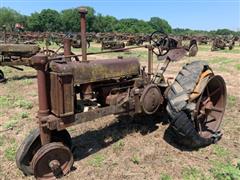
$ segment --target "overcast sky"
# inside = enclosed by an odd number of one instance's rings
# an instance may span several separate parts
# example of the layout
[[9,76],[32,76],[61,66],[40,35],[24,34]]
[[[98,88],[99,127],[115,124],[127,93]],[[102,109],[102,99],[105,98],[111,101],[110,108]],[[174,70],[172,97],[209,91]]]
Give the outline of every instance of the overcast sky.
[[186,28],[206,30],[212,30],[222,28],[226,28],[234,30],[240,30],[240,0],[170,0],[122,0],[78,0],[80,1],[72,0],[0,0],[0,7],[10,7],[25,15],[29,15],[34,12],[39,12],[43,9],[50,8],[60,11],[64,9],[77,7],[85,5],[93,7],[96,11],[98,13],[105,15],[112,15],[119,19],[124,18],[135,18],[147,20],[154,16],[162,18],[167,20],[173,28],[179,27],[180,28]]

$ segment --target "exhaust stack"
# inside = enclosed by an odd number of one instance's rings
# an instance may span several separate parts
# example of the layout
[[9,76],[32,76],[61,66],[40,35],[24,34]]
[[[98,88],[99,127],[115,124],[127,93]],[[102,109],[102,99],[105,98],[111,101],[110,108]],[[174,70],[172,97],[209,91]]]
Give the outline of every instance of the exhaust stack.
[[87,48],[86,33],[86,15],[88,12],[89,11],[85,8],[81,7],[79,10],[79,11],[81,18],[81,40],[82,56],[82,61],[87,61]]

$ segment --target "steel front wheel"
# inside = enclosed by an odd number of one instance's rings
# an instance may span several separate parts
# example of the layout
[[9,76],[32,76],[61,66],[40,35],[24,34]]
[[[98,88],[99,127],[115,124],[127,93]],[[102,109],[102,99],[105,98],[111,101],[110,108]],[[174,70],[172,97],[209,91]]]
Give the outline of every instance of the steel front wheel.
[[[33,170],[31,166],[31,164],[33,157],[36,153],[41,147],[41,143],[39,129],[36,129],[32,131],[29,136],[26,137],[26,138],[18,149],[17,153],[16,154],[16,163],[18,168],[22,171],[24,175],[28,176],[33,174]],[[55,130],[51,132],[51,142],[61,142],[65,145],[70,149],[71,149],[72,144],[71,137],[67,130],[65,130],[59,131]]]
[[34,172],[34,176],[39,180],[52,180],[63,176],[67,174],[71,169],[73,165],[74,159],[73,161],[73,156],[69,148],[60,143],[53,142],[45,145],[40,148],[34,156],[32,162],[32,168]]

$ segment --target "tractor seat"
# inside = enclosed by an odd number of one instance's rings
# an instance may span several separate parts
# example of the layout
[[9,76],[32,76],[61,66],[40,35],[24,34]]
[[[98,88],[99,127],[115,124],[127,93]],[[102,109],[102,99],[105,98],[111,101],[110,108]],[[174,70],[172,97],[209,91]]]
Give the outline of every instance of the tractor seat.
[[30,57],[36,54],[40,51],[40,47],[36,45],[24,44],[0,44],[0,55],[7,56],[17,56],[26,57]]

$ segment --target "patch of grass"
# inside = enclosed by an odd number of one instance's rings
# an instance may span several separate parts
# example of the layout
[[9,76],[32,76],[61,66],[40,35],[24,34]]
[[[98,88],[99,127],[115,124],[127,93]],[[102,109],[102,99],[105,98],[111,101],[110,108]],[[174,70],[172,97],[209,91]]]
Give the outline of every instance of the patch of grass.
[[228,95],[227,98],[227,104],[229,107],[233,107],[236,103],[237,101],[237,97],[236,97],[232,95]]
[[29,113],[27,112],[21,112],[20,115],[21,118],[24,119],[29,117]]
[[32,102],[28,101],[29,100],[20,99],[18,100],[14,103],[15,106],[25,109],[32,109],[33,105]]
[[120,140],[114,144],[113,147],[113,151],[114,153],[118,153],[122,151],[124,147],[125,143],[124,144],[123,140]]
[[209,61],[209,63],[214,64],[224,65],[232,63],[238,61],[235,59],[231,59],[223,57],[216,57],[212,59]]
[[199,170],[193,167],[187,167],[183,168],[183,169],[181,173],[183,177],[184,180],[196,180],[194,179],[201,180],[209,179],[205,177],[203,173]]
[[13,100],[8,96],[0,96],[0,108],[3,109],[1,108],[6,108],[11,107],[11,106],[13,102]]
[[92,159],[89,161],[90,165],[94,166],[95,167],[101,167],[105,159],[105,157],[101,154],[97,154],[95,155],[94,155]]
[[229,50],[227,47],[225,50],[215,51],[218,52],[231,53],[236,54],[240,53],[240,49],[234,47],[232,50]]
[[15,117],[12,118],[6,122],[4,123],[3,127],[7,129],[9,129],[14,128],[19,121],[20,120]]
[[135,164],[139,164],[140,162],[139,158],[135,155],[133,155],[133,156],[130,160]]
[[25,79],[21,80],[21,83],[24,85],[29,85],[33,84],[33,80],[31,79]]
[[211,47],[208,45],[200,45],[198,46],[199,50],[200,51],[210,51]]
[[17,146],[16,142],[13,142],[9,147],[5,149],[4,153],[4,157],[8,160],[10,161],[14,161],[15,159],[15,155],[17,150]]
[[236,64],[235,67],[239,72],[240,70],[240,64]]
[[216,163],[214,167],[210,169],[210,171],[213,175],[214,178],[220,180],[235,180],[240,179],[240,161],[237,166],[235,166],[229,163]]
[[7,129],[15,127],[20,120],[23,119],[28,118],[29,116],[28,112],[20,112],[20,113],[15,115],[9,119],[9,120],[5,122],[4,127],[5,128]]
[[[87,52],[90,53],[101,52],[101,48],[95,47],[93,47],[89,46],[91,47],[87,49]],[[80,50],[79,49],[75,49],[76,52]],[[74,49],[74,48],[73,47],[73,49]]]
[[160,180],[171,180],[172,179],[170,175],[163,173],[162,173],[160,177]]
[[0,148],[4,143],[4,136],[0,136]]
[[2,117],[5,113],[4,112],[0,112],[0,117]]
[[215,154],[219,157],[225,157],[229,155],[229,153],[226,149],[221,146],[217,144],[216,143],[213,147],[214,154]]

